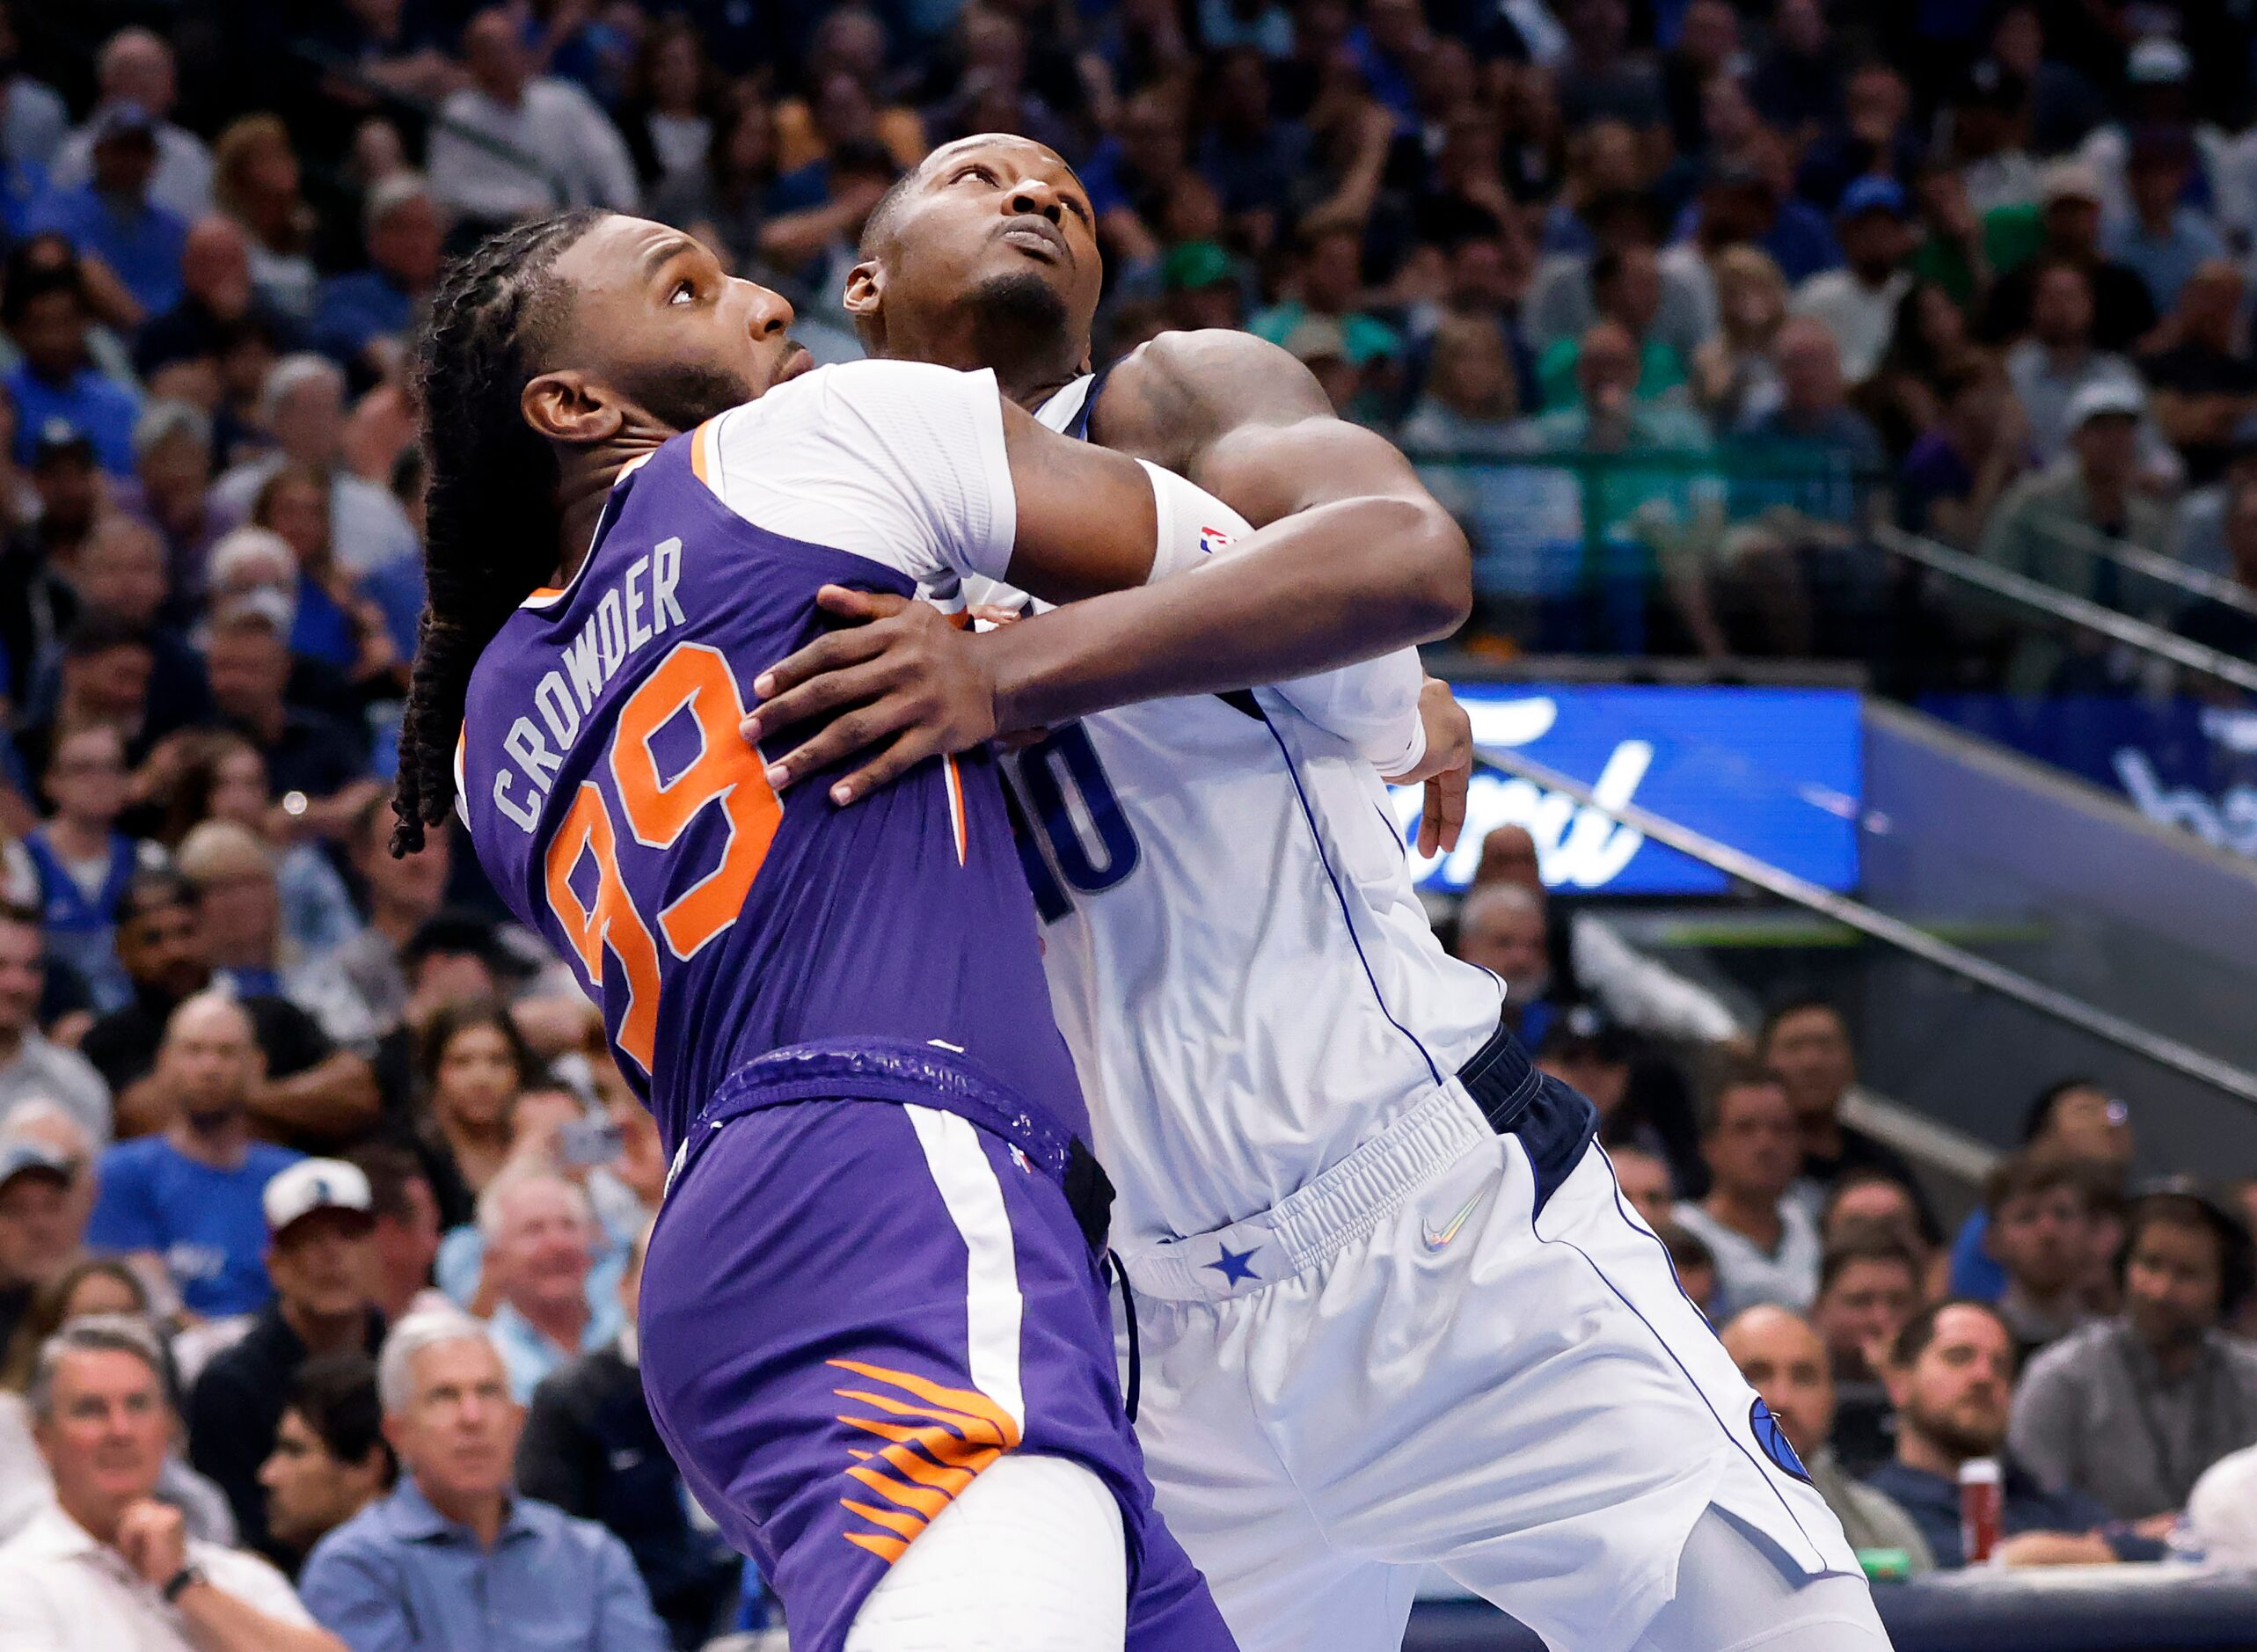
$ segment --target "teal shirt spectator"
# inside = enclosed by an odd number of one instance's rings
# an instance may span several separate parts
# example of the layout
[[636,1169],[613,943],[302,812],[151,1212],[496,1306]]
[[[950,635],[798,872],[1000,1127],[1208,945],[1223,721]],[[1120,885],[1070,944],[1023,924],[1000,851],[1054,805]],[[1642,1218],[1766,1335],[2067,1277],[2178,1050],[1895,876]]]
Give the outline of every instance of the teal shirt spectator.
[[[1403,352],[1403,340],[1394,329],[1366,313],[1354,312],[1338,318],[1349,363],[1361,369],[1377,361],[1394,359]],[[1303,323],[1314,318],[1300,300],[1292,299],[1262,311],[1251,320],[1249,330],[1267,341],[1282,346]]]
[[273,1294],[264,1260],[269,1237],[260,1201],[267,1181],[303,1155],[273,1144],[252,1142],[238,1166],[219,1169],[189,1158],[161,1134],[127,1142],[107,1150],[99,1164],[97,1199],[87,1226],[87,1244],[91,1250],[118,1254],[154,1253],[162,1258],[188,1310],[209,1319],[256,1312]]
[[441,1515],[408,1477],[394,1491],[322,1539],[298,1579],[300,1597],[315,1619],[356,1652],[669,1652],[670,1644],[624,1542],[604,1528],[528,1497],[515,1498],[491,1551],[471,1531]]
[[[1572,337],[1555,340],[1538,357],[1538,376],[1544,410],[1548,413],[1576,407],[1581,398],[1576,373],[1580,355],[1580,340]],[[1652,335],[1642,341],[1640,350],[1640,375],[1633,395],[1639,403],[1655,402],[1687,384],[1685,364],[1673,347]]]

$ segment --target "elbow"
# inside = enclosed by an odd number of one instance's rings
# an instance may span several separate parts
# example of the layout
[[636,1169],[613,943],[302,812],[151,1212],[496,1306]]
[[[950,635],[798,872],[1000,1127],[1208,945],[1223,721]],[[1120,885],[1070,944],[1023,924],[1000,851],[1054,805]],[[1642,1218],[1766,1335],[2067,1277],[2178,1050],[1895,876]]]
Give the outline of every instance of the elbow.
[[1467,537],[1456,522],[1439,504],[1428,500],[1412,507],[1415,515],[1410,531],[1400,539],[1397,570],[1408,640],[1418,642],[1435,641],[1455,633],[1469,621],[1472,608],[1472,555]]

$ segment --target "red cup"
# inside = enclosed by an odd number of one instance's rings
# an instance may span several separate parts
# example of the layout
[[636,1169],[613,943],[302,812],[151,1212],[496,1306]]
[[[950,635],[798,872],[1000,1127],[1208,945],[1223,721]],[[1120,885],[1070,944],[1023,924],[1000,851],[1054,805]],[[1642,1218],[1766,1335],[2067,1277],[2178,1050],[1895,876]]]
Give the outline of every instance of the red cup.
[[1987,1458],[1968,1460],[1959,1469],[1961,1539],[1964,1563],[1972,1566],[1990,1561],[2003,1534],[2003,1473],[1998,1459]]

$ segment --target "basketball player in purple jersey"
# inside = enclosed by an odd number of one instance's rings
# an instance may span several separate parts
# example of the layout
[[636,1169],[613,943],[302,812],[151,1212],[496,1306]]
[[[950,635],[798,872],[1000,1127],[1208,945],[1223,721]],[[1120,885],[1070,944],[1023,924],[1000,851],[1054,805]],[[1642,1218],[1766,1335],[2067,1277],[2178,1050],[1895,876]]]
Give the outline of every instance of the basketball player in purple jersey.
[[826,587],[904,594],[943,575],[1004,577],[1053,600],[1089,596],[997,651],[984,714],[993,728],[1023,728],[1143,695],[1215,691],[1310,671],[1454,627],[1467,603],[1464,543],[1439,513],[1388,496],[1300,517],[1245,544],[1229,591],[1172,591],[1165,512],[1203,508],[1189,484],[1048,431],[998,395],[992,376],[894,362],[807,371],[782,299],[725,274],[705,248],[663,225],[581,213],[505,231],[452,269],[435,298],[420,364],[429,461],[428,599],[401,748],[398,848],[457,807],[504,898],[584,974],[622,1066],[652,1106],[676,1164],[644,1278],[640,1362],[654,1411],[696,1495],[777,1586],[801,1652],[1217,1651],[1231,1644],[1201,1580],[1159,1523],[1118,1394],[1100,1261],[1107,1190],[1081,1143],[1087,1121],[1041,974],[1034,915],[991,767],[982,758],[924,763],[856,809],[835,809],[819,786],[780,795],[736,732],[757,675],[819,634]]

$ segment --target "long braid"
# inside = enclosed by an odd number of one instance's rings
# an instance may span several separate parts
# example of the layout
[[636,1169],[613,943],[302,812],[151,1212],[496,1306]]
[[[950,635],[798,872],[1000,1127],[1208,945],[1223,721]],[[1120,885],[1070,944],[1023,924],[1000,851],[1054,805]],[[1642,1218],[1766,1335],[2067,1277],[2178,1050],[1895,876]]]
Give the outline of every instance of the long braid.
[[391,851],[397,857],[421,848],[427,826],[443,822],[455,797],[453,759],[471,675],[480,654],[521,602],[539,586],[557,563],[556,462],[545,441],[523,420],[520,400],[557,309],[552,261],[604,215],[580,210],[513,227],[491,237],[447,269],[417,345],[416,375],[427,471],[426,603],[419,620],[417,649],[400,737]]

